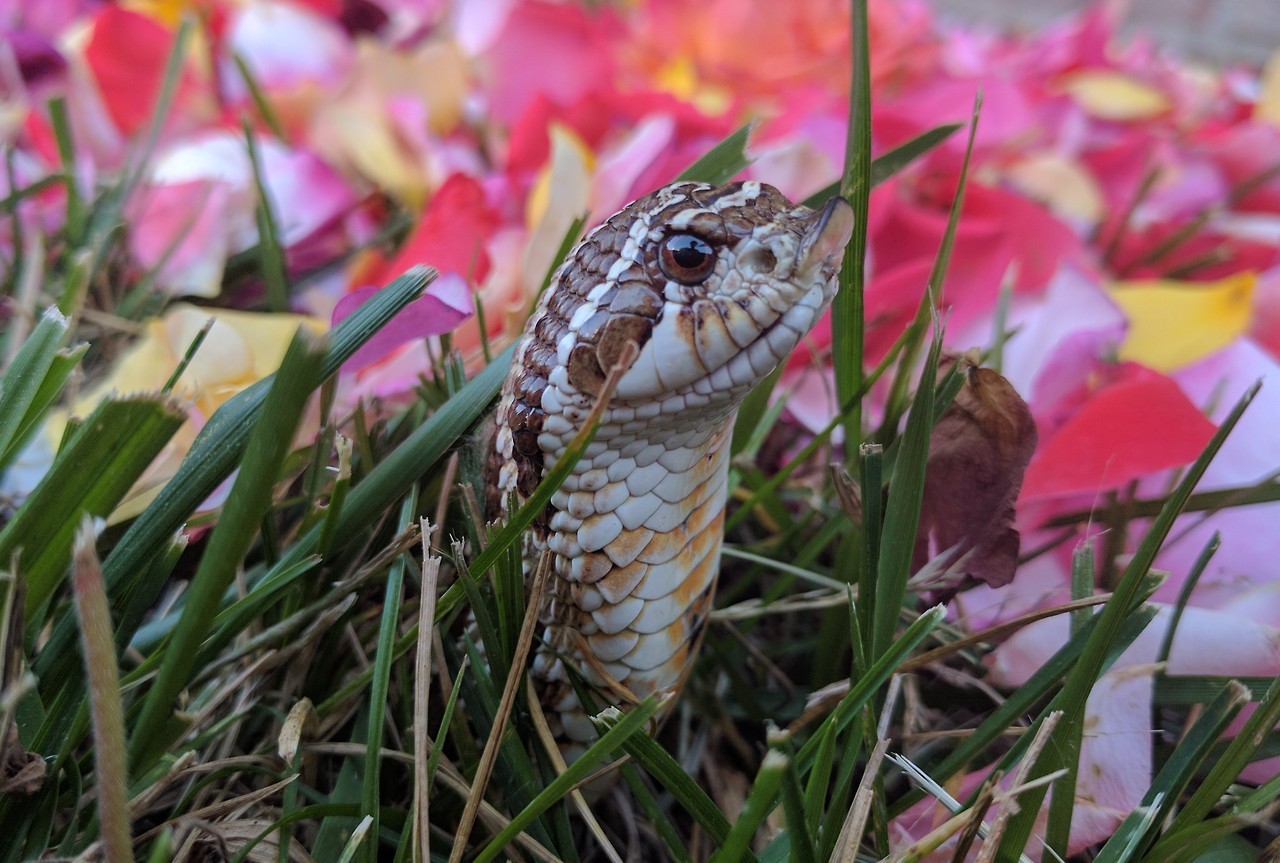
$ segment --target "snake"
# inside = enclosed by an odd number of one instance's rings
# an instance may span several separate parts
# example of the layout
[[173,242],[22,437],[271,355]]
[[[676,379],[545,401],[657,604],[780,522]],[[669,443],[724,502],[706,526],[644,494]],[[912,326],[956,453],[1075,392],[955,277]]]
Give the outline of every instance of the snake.
[[711,609],[722,544],[733,426],[738,408],[751,389],[779,366],[822,316],[836,294],[838,270],[855,222],[852,207],[837,195],[817,209],[793,203],[774,187],[754,180],[724,184],[683,182],[666,186],[631,203],[590,231],[558,267],[527,321],[500,393],[485,478],[489,513],[527,501],[591,415],[611,369],[624,358],[633,360],[615,379],[592,440],[524,537],[525,579],[547,553],[552,567],[538,612],[540,633],[530,670],[540,705],[562,752],[571,759],[599,736],[570,679],[574,670],[609,703],[677,693],[688,675]]

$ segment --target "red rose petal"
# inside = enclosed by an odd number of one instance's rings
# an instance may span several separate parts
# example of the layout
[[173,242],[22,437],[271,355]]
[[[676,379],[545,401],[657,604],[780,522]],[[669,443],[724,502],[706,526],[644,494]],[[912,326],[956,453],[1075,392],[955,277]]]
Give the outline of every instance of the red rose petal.
[[485,247],[486,240],[497,230],[501,217],[486,201],[482,187],[474,178],[463,174],[454,174],[437,190],[412,233],[384,271],[380,282],[387,282],[416,264],[428,264],[443,273],[457,273],[473,285],[483,282],[490,270],[490,259]]
[[130,136],[148,123],[160,90],[168,57],[172,50],[174,34],[151,18],[113,5],[104,5],[97,17],[84,52],[85,59],[95,79],[107,111],[121,132]]
[[1043,441],[1027,472],[1023,490],[1024,498],[1095,492],[1115,488],[1147,474],[1191,462],[1199,455],[1214,433],[1215,427],[1192,403],[1172,379],[1136,365],[1125,376],[1094,394],[1051,436]]

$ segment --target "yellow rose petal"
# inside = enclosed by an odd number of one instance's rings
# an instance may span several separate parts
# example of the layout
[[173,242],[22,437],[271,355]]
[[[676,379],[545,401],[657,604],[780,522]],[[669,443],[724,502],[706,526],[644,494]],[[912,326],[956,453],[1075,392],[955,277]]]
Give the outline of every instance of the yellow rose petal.
[[563,125],[552,123],[549,129],[551,148],[549,163],[539,174],[526,200],[525,215],[531,234],[521,267],[522,279],[526,287],[535,290],[539,287],[565,234],[575,219],[590,211],[592,173],[595,159],[591,151],[579,136]]
[[1150,119],[1166,112],[1172,107],[1167,97],[1158,89],[1132,76],[1120,72],[1105,70],[1083,70],[1070,74],[1062,83],[1063,88],[1085,112],[1099,119],[1119,121],[1132,121]]
[[1093,176],[1077,161],[1057,154],[1045,152],[1029,155],[1010,166],[1006,171],[1007,178],[1018,190],[1031,197],[1044,202],[1058,215],[1086,224],[1094,224],[1102,219],[1105,202],[1102,192]]
[[1280,50],[1276,50],[1270,57],[1264,68],[1261,79],[1261,88],[1254,110],[1254,117],[1258,120],[1280,127]]
[[706,84],[699,80],[692,58],[686,57],[675,57],[656,73],[654,83],[658,89],[672,94],[695,105],[704,113],[712,116],[721,114],[732,105],[732,93],[724,88]]
[[1186,366],[1231,343],[1245,331],[1250,323],[1256,274],[1244,272],[1213,282],[1202,283],[1173,280],[1149,280],[1118,282],[1110,285],[1109,293],[1129,319],[1129,330],[1120,350],[1121,357],[1166,372]]
[[348,166],[403,203],[412,211],[420,211],[427,197],[428,179],[424,169],[401,141],[387,116],[370,106],[360,106],[349,100],[341,100],[318,110],[314,124],[312,142],[318,152],[336,164]]
[[[106,377],[72,404],[70,413],[85,417],[107,394],[156,391],[164,385],[209,317],[216,322],[173,390],[176,395],[191,400],[205,420],[229,398],[277,369],[294,333],[300,325],[320,334],[327,329],[324,321],[300,315],[257,313],[198,307],[181,303],[172,305],[162,317],[145,321],[142,336],[117,359]],[[139,513],[177,470],[197,432],[188,420],[144,474],[109,521],[113,523]],[[65,431],[68,411],[59,411],[52,415],[45,431],[55,447]]]
[[189,11],[193,11],[193,4],[187,0],[128,0],[121,4],[125,9],[147,16],[168,26],[176,28],[184,15]]

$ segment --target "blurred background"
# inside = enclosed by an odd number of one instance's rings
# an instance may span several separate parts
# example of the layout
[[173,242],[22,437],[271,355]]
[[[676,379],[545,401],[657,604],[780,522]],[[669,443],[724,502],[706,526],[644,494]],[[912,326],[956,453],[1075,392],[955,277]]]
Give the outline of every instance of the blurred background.
[[[1126,24],[1122,31],[1126,35],[1147,34],[1189,59],[1223,62],[1263,63],[1280,42],[1280,0],[1132,0],[1119,5],[1127,7]],[[932,6],[953,20],[1031,29],[1062,15],[1079,11],[1090,5],[1086,0],[1038,0],[1028,3],[1021,0],[989,0],[980,4],[967,0],[934,0]]]

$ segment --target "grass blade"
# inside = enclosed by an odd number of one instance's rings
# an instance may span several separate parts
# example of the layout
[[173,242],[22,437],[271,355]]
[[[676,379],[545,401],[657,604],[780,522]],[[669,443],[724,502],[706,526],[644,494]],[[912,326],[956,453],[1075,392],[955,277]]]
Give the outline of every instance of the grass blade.
[[973,150],[982,102],[980,91],[975,98],[965,150],[946,228],[930,272],[926,293],[921,299],[914,320],[907,332],[911,334],[900,358],[898,375],[894,380],[878,436],[883,440],[891,439],[901,416],[901,405],[906,401],[906,389],[911,370],[916,363],[926,330],[926,325],[934,311],[942,292],[951,257],[964,200],[970,162]]
[[[964,125],[959,123],[949,123],[930,129],[873,159],[870,165],[870,187],[873,189],[898,173],[921,156],[940,145]],[[837,180],[805,199],[802,203],[811,208],[818,209],[832,197],[841,193],[842,180]]]
[[1194,777],[1196,769],[1206,758],[1229,724],[1249,699],[1247,690],[1241,684],[1233,683],[1208,707],[1157,774],[1138,809],[1127,817],[1097,855],[1094,863],[1120,863],[1134,859],[1138,850],[1152,843],[1154,829],[1163,819]]
[[[197,437],[177,473],[148,508],[133,523],[103,563],[103,572],[116,626],[116,648],[122,648],[131,640],[135,630],[130,622],[139,621],[156,600],[155,589],[142,590],[135,579],[165,547],[190,513],[229,475],[240,459],[271,383],[270,376],[229,400],[213,415]],[[83,690],[74,643],[74,623],[65,619],[56,622],[48,643],[34,662],[47,702],[56,705],[35,738],[40,748],[57,748],[53,742],[66,734]],[[417,298],[436,274],[427,268],[414,268],[365,302],[329,334],[329,350],[324,359],[322,377],[332,375],[369,338],[407,304]],[[295,564],[311,553],[309,549],[289,562]]]
[[691,181],[715,184],[726,182],[750,164],[745,149],[752,125],[748,124],[736,130],[709,150],[676,177],[676,182]]
[[220,602],[256,535],[270,504],[283,460],[289,452],[304,406],[320,382],[326,343],[300,328],[290,345],[265,400],[261,416],[253,430],[239,473],[190,585],[181,619],[163,650],[164,658],[134,726],[129,755],[134,768],[146,769],[159,756],[162,736],[159,732],[180,692],[188,683],[200,645],[218,613]]
[[458,863],[464,854],[481,798],[488,783],[499,748],[506,732],[521,680],[525,678],[525,664],[534,640],[534,631],[539,619],[543,593],[551,564],[551,555],[544,552],[531,586],[529,601],[516,646],[516,653],[511,664],[489,734],[472,782],[472,792],[457,829],[450,857],[451,863]]
[[[981,755],[983,751],[1002,736],[1020,717],[1034,709],[1075,665],[1097,623],[1096,615],[1084,630],[1074,636],[1061,648],[1025,683],[1019,687],[967,737],[957,748],[936,764],[928,768],[928,773],[940,782],[945,782]],[[1140,610],[1132,614],[1122,625],[1113,647],[1121,650],[1138,637],[1154,616],[1154,610]],[[890,815],[898,815],[923,797],[919,791],[912,791],[896,801],[890,810]],[[1011,763],[1024,747],[1014,747],[996,768]],[[1051,702],[1041,713],[1041,718],[1056,706]],[[1148,593],[1154,590],[1155,584],[1148,586]]]
[[791,758],[776,750],[770,750],[764,757],[759,771],[740,814],[720,848],[710,859],[710,863],[734,863],[743,859],[749,851],[751,841],[763,821],[773,810],[786,773],[790,766]]
[[[386,583],[379,624],[379,632],[373,667],[373,674],[370,686],[362,794],[362,813],[371,820],[371,831],[376,839],[364,847],[361,857],[370,863],[376,863],[380,822],[380,807],[381,753],[397,629],[399,625],[405,573],[408,563],[407,556],[401,555],[391,564]],[[411,524],[418,505],[418,488],[414,486],[401,507],[398,525]]]
[[1272,681],[1254,712],[1230,743],[1223,754],[1215,759],[1206,776],[1200,781],[1190,797],[1176,813],[1165,834],[1176,842],[1177,832],[1190,829],[1206,819],[1214,807],[1251,759],[1255,751],[1280,720],[1280,677],[1276,677]]
[[290,292],[286,270],[284,251],[280,242],[277,220],[274,215],[255,134],[251,123],[246,117],[242,123],[243,130],[257,196],[255,208],[255,217],[258,233],[259,262],[264,281],[268,308],[273,311],[284,312],[290,309],[289,298]]
[[[47,309],[18,352],[0,380],[0,472],[12,460],[24,438],[23,431],[33,424],[33,415],[49,405],[48,397],[42,400],[41,395],[51,377],[57,381],[56,393],[70,372],[70,368],[59,369],[58,358],[69,336],[69,321],[54,307]],[[82,348],[76,359],[84,352]]]
[[690,857],[685,843],[632,764],[624,763],[620,768],[621,774],[635,801],[663,842],[672,860],[682,863],[690,863]]
[[818,853],[806,820],[804,795],[793,759],[789,760],[782,787],[782,801],[790,845],[790,858],[793,863],[818,863]]
[[[849,691],[820,727],[833,729],[837,732],[851,723],[875,693],[884,687],[902,660],[941,623],[945,616],[945,607],[935,606],[922,614],[908,626],[901,637],[896,641],[871,664],[864,675],[852,684]],[[796,760],[802,773],[810,768],[822,737],[821,733],[816,733],[800,747]]]
[[892,472],[891,490],[884,512],[883,530],[879,548],[878,568],[872,596],[859,596],[859,603],[870,604],[873,629],[869,657],[877,657],[888,648],[899,619],[912,564],[923,499],[925,475],[934,420],[935,384],[942,343],[942,333],[936,330],[924,365]]
[[[1049,847],[1064,855],[1069,837],[1086,700],[1113,649],[1121,626],[1142,598],[1143,588],[1156,555],[1201,477],[1262,386],[1259,381],[1248,389],[1226,417],[1202,453],[1188,469],[1132,557],[1114,591],[1113,597],[1096,617],[1096,623],[1078,661],[1068,675],[1060,696],[1064,718],[1056,732],[1054,744],[1036,767],[1035,778],[1060,769],[1068,771],[1058,782],[1050,806],[1046,840]],[[1006,836],[1007,847],[1022,847],[1030,833],[1034,816],[1043,801],[1045,789],[1032,790],[1024,801],[1027,809],[1014,819]]]
[[104,518],[111,513],[187,417],[184,410],[173,400],[156,394],[109,398],[100,404],[73,433],[43,479],[0,534],[0,560],[8,561],[19,552],[19,569],[27,580],[26,610],[29,622],[36,625],[33,615],[54,595],[69,561],[74,534],[84,514]]
[[86,515],[76,536],[73,584],[74,603],[82,637],[90,695],[90,713],[92,718],[97,796],[103,853],[106,863],[133,863],[132,840],[127,788],[124,715],[120,695],[119,676],[112,636],[112,627],[99,561],[94,548],[95,540],[92,520]]
[[[839,277],[839,290],[831,307],[832,359],[838,404],[850,404],[862,387],[864,354],[864,303],[870,184],[871,148],[870,110],[871,98],[871,81],[866,0],[853,0],[852,5],[852,65],[850,107],[841,190],[854,210],[854,230],[844,255]],[[850,412],[845,424],[846,442],[851,448],[862,440],[860,399]]]
[[[647,735],[634,735],[621,748],[641,767],[685,809],[702,829],[718,844],[723,844],[729,833],[731,826],[724,814],[705,792],[673,757],[655,741]],[[754,856],[747,852],[742,859],[754,861]]]
[[510,842],[553,804],[562,798],[600,763],[608,753],[615,751],[637,736],[644,737],[644,726],[658,711],[661,702],[649,697],[625,715],[615,708],[607,708],[597,719],[606,727],[600,737],[562,774],[550,783],[489,842],[474,859],[474,863],[492,863]]

